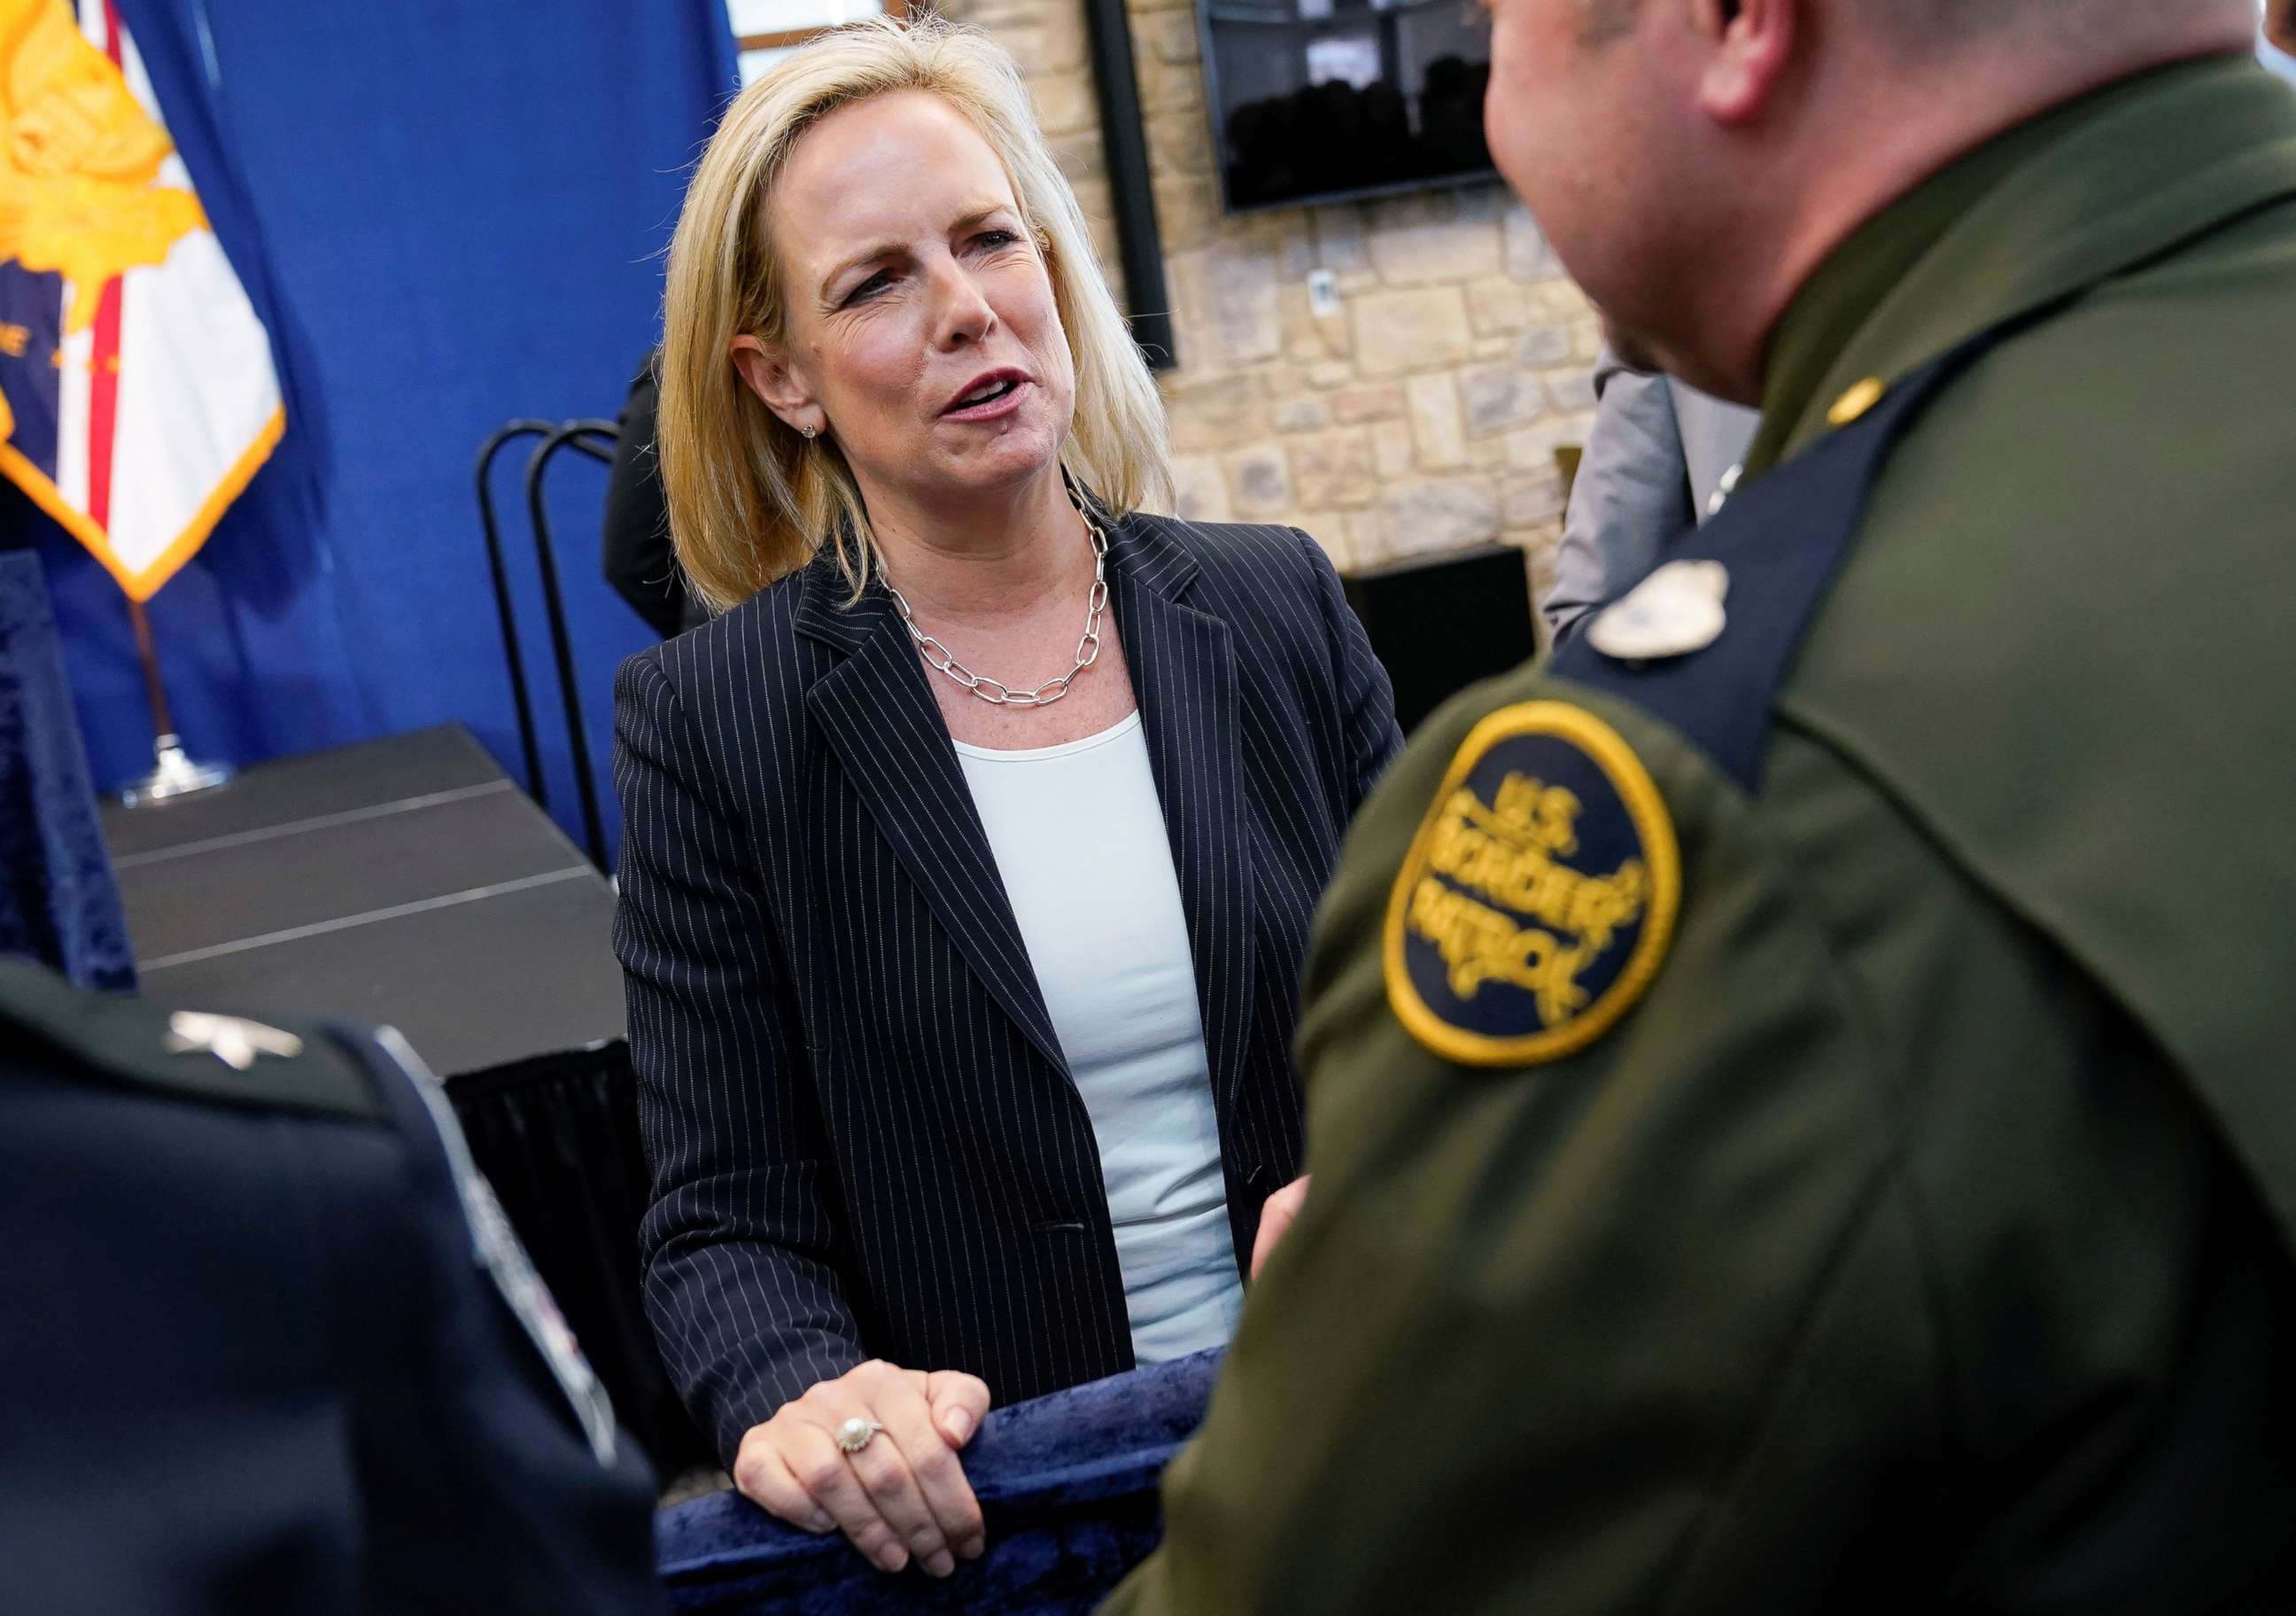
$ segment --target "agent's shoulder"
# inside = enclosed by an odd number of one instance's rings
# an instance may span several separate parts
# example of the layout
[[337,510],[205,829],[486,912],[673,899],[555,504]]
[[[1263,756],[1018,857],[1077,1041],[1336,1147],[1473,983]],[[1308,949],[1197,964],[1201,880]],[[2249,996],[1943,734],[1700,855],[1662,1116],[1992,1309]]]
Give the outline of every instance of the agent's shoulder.
[[278,1024],[217,1011],[176,1008],[141,997],[86,992],[26,958],[0,958],[0,1046],[11,1050],[4,1070],[88,1087],[249,1110],[381,1122],[387,1113],[372,1076],[332,1029],[306,1023]]

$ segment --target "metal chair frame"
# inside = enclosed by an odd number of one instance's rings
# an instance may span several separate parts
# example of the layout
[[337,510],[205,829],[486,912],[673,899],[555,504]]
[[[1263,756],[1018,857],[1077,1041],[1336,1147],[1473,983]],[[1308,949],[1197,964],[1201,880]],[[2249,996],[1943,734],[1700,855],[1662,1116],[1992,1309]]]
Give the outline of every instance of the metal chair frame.
[[576,667],[546,506],[545,479],[549,466],[561,451],[569,447],[595,461],[611,464],[619,429],[611,421],[585,418],[556,423],[536,418],[515,418],[488,437],[480,449],[475,466],[476,491],[529,792],[538,806],[548,808],[547,790],[540,759],[537,728],[525,674],[516,615],[490,480],[494,462],[510,442],[529,436],[541,439],[527,461],[524,480],[529,518],[588,857],[603,873],[606,867],[603,820],[578,687]]

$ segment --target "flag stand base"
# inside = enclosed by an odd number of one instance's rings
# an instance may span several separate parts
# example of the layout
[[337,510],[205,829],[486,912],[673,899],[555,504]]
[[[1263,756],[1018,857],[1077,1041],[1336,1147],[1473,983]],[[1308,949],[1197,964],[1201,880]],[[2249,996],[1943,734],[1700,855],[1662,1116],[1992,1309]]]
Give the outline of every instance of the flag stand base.
[[130,808],[210,789],[229,782],[234,772],[226,765],[194,762],[184,751],[178,737],[170,732],[157,736],[155,767],[149,774],[132,783],[120,793],[120,800]]

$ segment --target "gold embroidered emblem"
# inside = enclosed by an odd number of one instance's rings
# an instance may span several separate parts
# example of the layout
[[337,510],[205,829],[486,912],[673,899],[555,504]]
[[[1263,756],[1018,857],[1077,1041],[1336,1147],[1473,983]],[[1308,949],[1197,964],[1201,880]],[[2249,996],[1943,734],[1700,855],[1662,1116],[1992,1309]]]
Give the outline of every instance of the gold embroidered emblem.
[[173,143],[135,98],[118,68],[81,34],[67,0],[0,0],[0,261],[14,260],[29,271],[60,273],[71,291],[63,331],[77,334],[93,324],[103,287],[130,267],[163,264],[176,242],[208,226],[204,212],[192,192],[155,183]]
[[1382,956],[1390,1003],[1406,1028],[1433,1052],[1463,1064],[1531,1065],[1576,1051],[1603,1033],[1637,998],[1664,958],[1679,897],[1679,864],[1671,823],[1645,768],[1614,730],[1580,708],[1543,701],[1505,709],[1479,723],[1457,753],[1390,895]]

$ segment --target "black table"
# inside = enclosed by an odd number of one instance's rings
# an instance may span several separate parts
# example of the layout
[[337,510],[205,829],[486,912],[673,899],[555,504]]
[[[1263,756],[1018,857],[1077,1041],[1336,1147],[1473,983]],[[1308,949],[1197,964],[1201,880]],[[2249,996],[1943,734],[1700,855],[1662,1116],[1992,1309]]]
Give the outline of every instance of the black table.
[[213,792],[131,809],[114,805],[103,816],[144,988],[168,999],[251,1014],[332,1015],[397,1028],[447,1083],[472,1150],[631,1431],[668,1473],[707,1456],[670,1389],[643,1315],[635,1242],[646,1196],[619,968],[610,950],[614,897],[605,880],[462,726],[448,726],[255,767]]
[[216,791],[131,809],[113,805],[103,816],[143,981],[152,992],[243,1009],[331,1013],[398,1028],[438,1072],[454,1075],[621,1038],[625,1028],[621,982],[609,947],[614,898],[604,879],[457,724],[254,767]]

